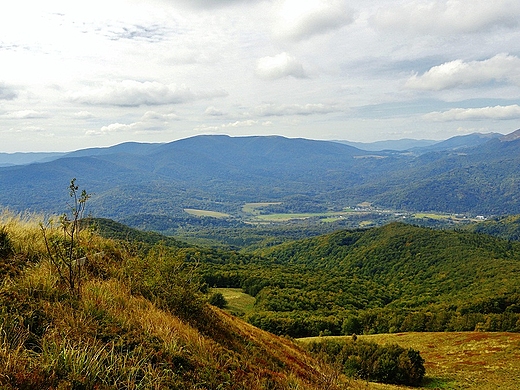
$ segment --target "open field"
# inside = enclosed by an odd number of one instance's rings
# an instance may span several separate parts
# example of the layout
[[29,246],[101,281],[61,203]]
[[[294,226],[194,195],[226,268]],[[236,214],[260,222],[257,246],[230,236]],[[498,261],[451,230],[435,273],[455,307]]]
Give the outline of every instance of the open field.
[[455,222],[475,222],[479,221],[479,219],[473,218],[469,218],[452,214],[434,213],[415,213],[411,215],[413,218],[422,219],[446,220],[449,220]]
[[220,292],[228,302],[227,310],[240,315],[245,314],[251,311],[255,302],[255,298],[250,295],[243,293],[241,288],[212,288],[211,291],[214,292]]
[[[422,388],[437,389],[478,389],[482,390],[507,389],[520,389],[520,334],[516,333],[457,332],[445,332],[443,333],[405,333],[357,336],[360,339],[385,344],[397,343],[403,347],[409,347],[420,351],[421,355],[425,360],[426,377]],[[318,339],[316,338],[299,339],[303,342]],[[383,387],[393,389],[400,388],[395,386]]]
[[258,208],[259,209],[272,205],[279,205],[283,203],[281,202],[256,202],[254,203],[247,203],[242,207],[242,211],[245,213],[250,214],[255,214],[253,215],[259,214]]
[[306,219],[316,217],[330,217],[333,213],[282,213],[278,214],[271,214],[259,215],[255,218],[262,221],[268,221],[277,222],[293,220],[298,219]]
[[184,211],[189,214],[194,216],[205,217],[222,218],[226,218],[230,217],[230,215],[225,213],[207,210],[191,209],[186,208]]

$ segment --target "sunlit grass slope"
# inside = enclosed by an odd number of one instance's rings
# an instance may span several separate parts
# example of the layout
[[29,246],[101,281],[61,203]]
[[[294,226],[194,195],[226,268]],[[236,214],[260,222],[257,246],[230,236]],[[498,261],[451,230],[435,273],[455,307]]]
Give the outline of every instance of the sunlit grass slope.
[[[491,390],[500,389],[515,390],[519,388],[520,372],[520,333],[495,332],[410,332],[406,333],[367,335],[358,336],[358,340],[375,342],[379,344],[392,344],[396,343],[403,347],[417,349],[425,360],[426,375],[422,387],[429,389],[460,389]],[[336,337],[306,338],[299,341],[304,344],[317,341],[331,339],[351,339],[348,336]]]
[[3,213],[0,221],[0,389],[164,389],[325,389],[346,388],[335,371],[311,357],[291,341],[260,330],[206,303],[197,289],[189,265],[163,248],[141,251],[83,230],[76,240],[87,260],[81,275],[81,288],[79,293],[70,290],[57,273],[55,265],[49,260],[37,217],[22,218]]

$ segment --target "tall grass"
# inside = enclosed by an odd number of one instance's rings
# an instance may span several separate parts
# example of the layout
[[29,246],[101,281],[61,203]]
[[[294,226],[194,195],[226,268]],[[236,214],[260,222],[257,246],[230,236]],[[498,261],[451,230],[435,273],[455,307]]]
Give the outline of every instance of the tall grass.
[[0,216],[0,228],[4,230],[7,250],[0,253],[0,274],[5,275],[0,286],[0,389],[5,389],[100,388],[135,389],[283,389],[336,389],[336,377],[287,339],[273,336],[205,304],[198,292],[191,266],[183,265],[183,253],[171,253],[160,247],[141,256],[128,253],[122,245],[89,232],[80,238],[87,260],[83,277],[81,294],[72,294],[67,286],[59,277],[54,266],[48,257],[39,224],[41,216],[15,215],[4,211]]
[[15,254],[22,255],[27,259],[38,260],[44,252],[45,248],[39,225],[39,222],[44,220],[44,216],[39,214],[21,213],[15,213],[5,210],[0,212],[0,225],[8,235],[13,250]]

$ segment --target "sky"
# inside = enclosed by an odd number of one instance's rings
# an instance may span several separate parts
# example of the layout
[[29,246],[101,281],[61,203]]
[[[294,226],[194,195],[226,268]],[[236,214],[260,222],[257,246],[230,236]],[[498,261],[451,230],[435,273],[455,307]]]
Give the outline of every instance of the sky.
[[0,152],[67,151],[126,142],[168,142],[201,134],[227,134],[233,136],[266,135],[363,142],[409,138],[439,140],[475,132],[508,134],[520,128],[520,0],[507,0],[147,0],[33,1],[19,0],[8,4],[0,15]]

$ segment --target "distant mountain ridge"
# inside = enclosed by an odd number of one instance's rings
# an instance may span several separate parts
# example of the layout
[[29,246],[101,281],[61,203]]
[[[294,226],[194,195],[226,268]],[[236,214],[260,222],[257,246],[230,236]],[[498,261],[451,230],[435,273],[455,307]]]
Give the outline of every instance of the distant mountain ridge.
[[38,162],[45,162],[62,157],[67,154],[64,152],[30,152],[28,153],[18,152],[16,153],[0,153],[0,167],[17,165],[21,165],[33,163]]
[[362,150],[371,151],[379,151],[388,150],[403,151],[417,148],[421,148],[431,146],[436,144],[441,141],[430,140],[426,140],[422,139],[421,140],[411,139],[400,139],[398,140],[387,140],[371,142],[367,143],[361,142],[354,142],[350,141],[340,140],[334,141],[341,143],[349,145],[357,148]]
[[92,193],[91,210],[96,216],[116,219],[137,215],[183,215],[185,208],[208,209],[236,215],[245,202],[283,201],[295,196],[302,197],[323,208],[339,209],[365,201],[400,210],[424,211],[467,212],[479,214],[520,214],[519,184],[520,142],[517,132],[499,138],[496,134],[460,136],[443,142],[432,150],[427,147],[402,152],[389,150],[374,152],[335,142],[273,136],[234,137],[218,135],[203,135],[163,144],[126,143],[110,147],[79,150],[48,162],[0,168],[0,206],[15,210],[29,210],[61,213],[67,202],[67,189],[70,179],[75,177],[80,185]]
[[[166,143],[152,143],[127,142],[108,147],[100,147],[81,149],[70,152],[27,152],[5,153],[0,152],[0,167],[16,165],[21,165],[39,162],[48,162],[61,157],[78,157],[91,156],[121,153],[144,155],[149,153],[165,144]],[[428,148],[431,150],[442,150],[458,146],[462,147],[475,146],[490,138],[505,137],[498,133],[480,134],[482,133],[474,133],[469,135],[453,137],[443,141],[439,141],[422,139],[410,139],[386,140],[371,142],[356,142],[344,140],[331,140],[335,142],[355,147],[355,148],[367,151],[382,151],[387,150],[402,151]]]

